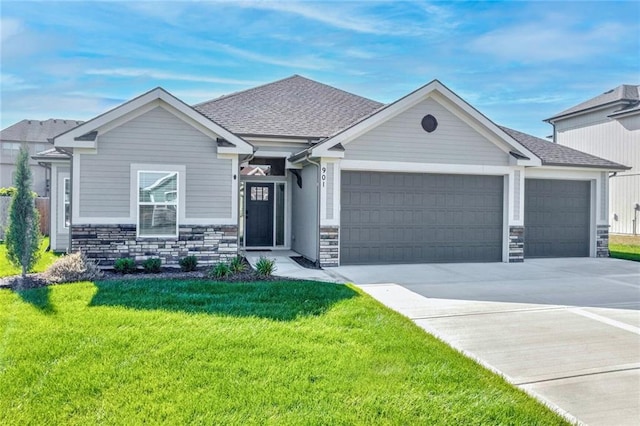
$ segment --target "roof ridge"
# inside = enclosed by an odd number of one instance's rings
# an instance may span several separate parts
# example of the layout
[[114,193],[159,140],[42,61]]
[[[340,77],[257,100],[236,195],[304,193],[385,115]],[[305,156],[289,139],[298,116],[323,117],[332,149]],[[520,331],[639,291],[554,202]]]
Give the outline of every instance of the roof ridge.
[[223,95],[213,99],[192,105],[193,108],[223,100],[251,91],[263,88],[264,87],[280,83],[289,80],[296,79],[300,79],[319,85],[323,86],[332,90],[338,91],[348,95],[357,97],[369,101],[374,102],[382,106],[386,104],[345,90],[298,74],[293,74],[291,76],[257,86]]
[[328,84],[324,83],[296,74],[295,77],[298,77],[311,82],[330,88],[330,89],[339,91],[346,94],[377,103],[381,106],[387,105],[373,99],[368,98],[345,90]]
[[203,105],[212,103],[221,100],[230,98],[247,92],[256,89],[262,88],[270,85],[288,80],[297,77],[302,77],[296,74],[295,74],[288,77],[283,78],[275,81],[264,83],[260,85],[241,90],[227,94],[222,95],[218,97],[192,105],[190,106],[193,108]]

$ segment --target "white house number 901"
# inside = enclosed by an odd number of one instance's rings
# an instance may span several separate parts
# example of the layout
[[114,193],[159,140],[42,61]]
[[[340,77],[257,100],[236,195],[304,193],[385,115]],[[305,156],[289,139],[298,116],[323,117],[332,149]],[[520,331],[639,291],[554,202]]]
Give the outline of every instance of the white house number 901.
[[326,184],[326,176],[327,169],[326,167],[322,167],[321,170],[321,175],[322,187],[324,188]]

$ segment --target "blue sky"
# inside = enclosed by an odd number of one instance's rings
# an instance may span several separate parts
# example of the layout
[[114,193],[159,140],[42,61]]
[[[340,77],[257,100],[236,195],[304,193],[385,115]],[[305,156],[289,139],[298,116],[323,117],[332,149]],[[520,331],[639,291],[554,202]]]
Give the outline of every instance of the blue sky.
[[24,118],[39,119],[55,118],[88,119],[159,85],[191,104],[297,74],[382,102],[391,102],[436,78],[494,121],[544,138],[552,128],[541,120],[620,84],[640,84],[640,2],[412,2],[380,1],[356,2],[179,1],[41,2],[0,0],[1,32],[1,125],[2,129]]

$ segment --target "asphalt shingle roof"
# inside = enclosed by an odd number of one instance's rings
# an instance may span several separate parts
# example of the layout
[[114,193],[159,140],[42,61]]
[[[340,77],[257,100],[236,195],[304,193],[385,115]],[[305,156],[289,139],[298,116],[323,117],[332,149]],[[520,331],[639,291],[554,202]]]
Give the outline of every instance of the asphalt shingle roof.
[[243,135],[263,135],[320,138],[329,136],[340,130],[348,127],[363,117],[383,106],[382,104],[300,76],[295,75],[288,78],[243,91],[220,97],[194,106],[197,111],[236,134]]
[[0,132],[0,140],[9,141],[48,142],[47,140],[56,136],[80,125],[83,121],[59,119],[49,119],[44,121],[34,120],[29,120],[25,119],[13,125],[8,127]]
[[582,167],[604,168],[614,170],[627,170],[629,167],[595,156],[527,134],[506,127],[498,126],[505,132],[514,139],[541,159],[543,165]]
[[572,114],[600,106],[620,101],[626,101],[632,104],[640,102],[640,85],[630,85],[624,84],[615,88],[593,98],[565,110],[547,119],[546,121]]
[[65,154],[56,150],[55,148],[50,148],[52,149],[45,150],[37,153],[36,155],[32,156],[33,159],[38,160],[53,160],[58,159],[67,160],[71,158],[70,155]]

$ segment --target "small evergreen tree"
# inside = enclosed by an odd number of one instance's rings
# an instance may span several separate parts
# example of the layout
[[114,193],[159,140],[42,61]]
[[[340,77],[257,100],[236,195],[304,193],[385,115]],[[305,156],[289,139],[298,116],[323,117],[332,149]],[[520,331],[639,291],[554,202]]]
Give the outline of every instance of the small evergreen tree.
[[33,194],[31,190],[32,176],[29,164],[29,155],[26,147],[22,145],[17,160],[14,186],[15,184],[16,190],[12,197],[9,213],[9,222],[5,237],[8,259],[15,266],[21,269],[23,279],[27,273],[37,262],[39,255],[38,249],[41,236],[39,232],[39,214],[36,208]]

